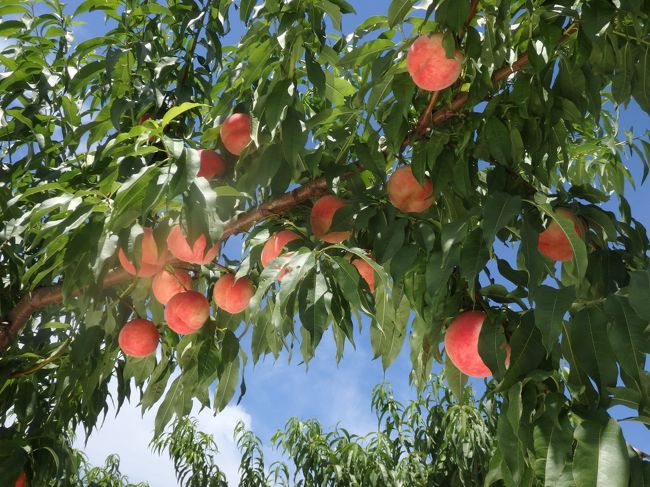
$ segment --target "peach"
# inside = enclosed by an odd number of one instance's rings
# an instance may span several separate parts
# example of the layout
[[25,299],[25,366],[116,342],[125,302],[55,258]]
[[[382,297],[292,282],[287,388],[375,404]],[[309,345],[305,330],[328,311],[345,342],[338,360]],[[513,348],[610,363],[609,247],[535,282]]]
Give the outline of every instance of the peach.
[[213,292],[214,301],[218,307],[231,314],[238,314],[246,309],[254,293],[254,288],[249,278],[243,277],[235,281],[234,274],[230,274],[223,275],[216,283]]
[[124,354],[131,357],[145,357],[154,353],[158,345],[160,338],[159,333],[155,325],[151,321],[144,319],[136,319],[127,323],[119,332],[118,341],[120,347]]
[[175,225],[170,232],[167,238],[167,245],[169,250],[173,256],[182,261],[202,265],[207,264],[214,260],[219,251],[220,247],[219,243],[215,244],[213,247],[206,251],[206,239],[205,235],[200,235],[195,241],[191,248],[181,229],[180,225]]
[[[555,261],[570,261],[573,257],[573,250],[569,240],[560,226],[555,220],[551,220],[547,228],[539,234],[538,241],[538,250],[545,256]],[[569,208],[557,208],[553,211],[559,216],[571,220],[574,224],[574,228],[578,236],[582,237],[585,232],[584,224],[574,214]]]
[[360,275],[367,284],[371,292],[374,293],[374,270],[371,265],[367,263],[364,259],[356,258],[351,263],[358,271]]
[[240,155],[244,149],[251,141],[251,131],[250,118],[247,114],[239,113],[235,113],[228,117],[223,123],[221,127],[221,139],[226,149],[231,153],[235,155]]
[[350,236],[351,232],[347,231],[327,232],[331,226],[334,214],[339,209],[345,207],[345,202],[333,195],[327,195],[318,199],[311,210],[310,220],[313,231],[317,238],[328,243],[339,243],[345,240]]
[[208,180],[209,180],[216,176],[220,176],[224,174],[226,170],[226,164],[222,157],[215,151],[202,149],[198,151],[200,160],[200,169],[196,177],[203,177]]
[[21,471],[17,478],[15,483],[15,487],[26,487],[27,483],[26,475],[24,471]]
[[460,75],[464,56],[460,51],[456,50],[452,59],[447,57],[443,44],[443,35],[438,33],[430,36],[421,36],[412,44],[407,54],[407,69],[414,82],[419,88],[429,91],[439,91],[452,85]]
[[206,297],[201,293],[194,291],[187,291],[175,295],[169,300],[165,309],[165,318],[169,327],[178,333],[183,334],[190,334],[195,332],[201,328],[209,318],[210,310],[210,306]]
[[[458,369],[465,374],[472,377],[487,377],[491,375],[491,371],[485,364],[480,356],[478,349],[479,338],[482,325],[486,317],[485,313],[477,311],[470,311],[462,313],[456,317],[447,330],[444,339],[446,352],[449,358]],[[510,346],[506,343],[506,366],[509,362],[510,352]]]
[[279,256],[287,243],[301,238],[300,236],[289,230],[283,230],[270,237],[264,245],[261,254],[261,262],[263,267],[267,266],[269,262],[273,260]]
[[159,251],[151,228],[144,228],[144,234],[141,241],[141,262],[138,270],[133,262],[129,261],[127,256],[123,249],[118,249],[118,256],[120,263],[125,271],[132,275],[140,277],[149,277],[160,271],[165,264],[167,256],[165,251]]
[[392,204],[397,208],[404,212],[411,213],[419,213],[423,212],[433,204],[433,199],[432,195],[433,189],[432,184],[429,180],[425,180],[423,186],[419,183],[413,174],[410,166],[404,166],[399,168],[390,176],[387,187],[389,198]]
[[166,305],[169,300],[175,295],[192,289],[192,280],[189,274],[185,271],[181,269],[174,269],[172,273],[167,270],[164,270],[156,274],[152,282],[152,290],[155,297],[161,304]]

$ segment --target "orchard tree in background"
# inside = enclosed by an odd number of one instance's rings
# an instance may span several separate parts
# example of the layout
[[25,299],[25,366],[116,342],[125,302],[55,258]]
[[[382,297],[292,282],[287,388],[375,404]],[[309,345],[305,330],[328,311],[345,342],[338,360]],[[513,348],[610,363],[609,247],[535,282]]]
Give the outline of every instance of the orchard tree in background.
[[[368,323],[372,350],[387,368],[409,339],[413,386],[423,389],[434,360],[444,364],[449,384],[462,401],[466,375],[490,376],[488,395],[499,407],[486,485],[623,486],[649,483],[650,467],[643,454],[627,445],[608,408],[622,404],[634,410],[631,420],[649,424],[650,377],[644,366],[650,346],[648,236],[624,196],[625,183],[636,184],[624,160],[634,151],[644,163],[644,180],[650,168],[647,133],[618,138],[617,110],[632,101],[650,113],[649,0],[532,1],[512,0],[392,0],[385,16],[374,16],[343,33],[343,16],[355,10],[346,0],[166,0],[84,0],[67,9],[58,1],[5,0],[0,7],[0,31],[9,41],[0,54],[0,212],[0,291],[0,483],[11,484],[24,471],[33,485],[42,485],[74,468],[68,432],[81,426],[89,436],[113,402],[138,401],[144,410],[156,408],[156,436],[175,418],[188,415],[194,400],[219,411],[244,390],[244,363],[297,348],[308,363],[326,332],[331,331],[340,359],[357,326]],[[72,31],[79,17],[100,10],[107,20],[95,37],[77,42]],[[224,255],[221,250],[241,245],[241,256]],[[250,351],[239,344],[250,333]]]

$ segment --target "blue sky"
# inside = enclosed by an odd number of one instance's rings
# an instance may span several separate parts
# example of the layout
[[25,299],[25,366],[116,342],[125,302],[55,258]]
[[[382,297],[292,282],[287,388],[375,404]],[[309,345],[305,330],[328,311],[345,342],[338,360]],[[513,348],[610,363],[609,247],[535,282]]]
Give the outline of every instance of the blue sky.
[[[237,458],[232,441],[232,428],[237,419],[241,419],[261,437],[267,447],[266,451],[271,460],[277,456],[268,448],[270,437],[278,428],[282,428],[289,417],[318,418],[328,429],[339,423],[353,432],[365,433],[376,426],[370,411],[370,395],[374,385],[385,380],[390,382],[398,399],[404,402],[415,395],[408,383],[410,368],[408,341],[395,363],[384,373],[380,361],[372,360],[367,319],[362,332],[356,339],[356,351],[348,345],[342,361],[336,366],[334,343],[330,333],[326,334],[308,369],[301,362],[298,352],[289,364],[285,354],[275,364],[269,356],[254,367],[250,359],[245,372],[248,391],[239,406],[230,406],[215,418],[210,411],[196,412],[202,429],[215,435],[222,451],[220,460],[232,481],[236,478]],[[122,457],[122,470],[132,481],[147,480],[153,485],[163,487],[176,485],[170,462],[151,453],[147,447],[153,431],[153,414],[148,414],[142,419],[135,405],[124,408],[119,418],[108,417],[102,429],[92,436],[86,448],[80,438],[78,446],[86,450],[93,463],[100,464],[108,453],[116,452]],[[362,19],[387,12],[390,0],[352,0],[358,15],[344,17],[343,28],[347,34]],[[628,185],[627,195],[635,215],[646,227],[650,229],[650,214],[647,209],[650,202],[646,186],[633,189]],[[636,106],[631,106],[622,112],[620,139],[624,137],[623,130],[633,127],[638,135],[650,127],[647,115]],[[646,451],[650,450],[650,441],[646,429],[638,423],[626,422],[623,426],[624,434],[632,444]],[[79,41],[106,27],[102,15],[97,13],[84,16],[88,23],[77,28],[75,33]],[[640,181],[643,166],[638,158],[632,157],[627,162],[636,180]],[[237,239],[231,239],[225,247],[227,254],[237,256],[240,250]],[[243,31],[237,25],[224,43],[236,42]],[[619,408],[612,411],[618,417],[629,416],[629,411]],[[482,381],[472,380],[472,384],[478,392],[483,389]],[[72,12],[80,2],[75,0],[69,2],[68,12]],[[438,374],[440,367],[435,364],[433,372]],[[244,349],[251,350],[247,342]]]

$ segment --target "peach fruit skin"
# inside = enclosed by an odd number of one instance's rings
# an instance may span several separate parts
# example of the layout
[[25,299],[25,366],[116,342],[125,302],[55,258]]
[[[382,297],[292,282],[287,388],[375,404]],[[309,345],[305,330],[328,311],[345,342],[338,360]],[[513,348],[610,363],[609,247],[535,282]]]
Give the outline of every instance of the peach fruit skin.
[[214,287],[213,293],[214,301],[218,307],[231,314],[238,314],[246,309],[254,293],[254,288],[249,278],[243,277],[235,281],[233,274],[226,274],[218,279]]
[[351,263],[358,271],[360,275],[366,282],[371,292],[374,293],[375,288],[374,285],[374,270],[371,265],[361,258],[356,258]]
[[145,357],[154,353],[158,345],[160,338],[159,333],[155,325],[151,321],[144,319],[136,319],[127,323],[120,331],[118,338],[118,342],[121,349],[125,355],[138,358]]
[[219,251],[220,247],[219,243],[215,244],[212,248],[206,251],[206,238],[204,234],[197,238],[191,248],[179,225],[175,225],[170,232],[167,238],[167,246],[172,255],[178,259],[185,262],[203,265],[207,264],[214,260]]
[[[538,250],[545,256],[555,261],[570,261],[573,257],[573,250],[569,240],[560,226],[555,220],[552,220],[547,228],[538,235]],[[557,208],[555,211],[556,215],[571,220],[574,224],[574,229],[579,237],[584,236],[585,230],[581,223],[569,208]]]
[[138,270],[133,262],[129,261],[127,256],[123,249],[118,249],[118,258],[124,270],[130,274],[139,277],[149,277],[160,271],[165,264],[167,256],[165,251],[159,252],[153,233],[152,228],[144,228],[144,234],[141,243],[141,263]]
[[169,327],[176,332],[182,334],[190,334],[199,330],[209,318],[210,307],[207,298],[201,293],[194,291],[189,291],[177,294],[169,300],[165,309],[165,319]]
[[331,226],[334,214],[339,209],[345,207],[345,202],[333,195],[326,195],[317,200],[311,211],[310,221],[313,231],[317,238],[325,242],[334,244],[342,242],[350,236],[351,232],[347,231],[337,232],[327,232]]
[[264,245],[261,254],[261,262],[263,267],[267,267],[268,263],[278,257],[287,243],[301,238],[297,234],[289,230],[283,230],[271,236],[271,237]]
[[412,44],[407,54],[407,69],[414,82],[419,88],[429,91],[439,91],[452,85],[460,77],[463,59],[463,54],[456,49],[453,60],[447,57],[443,44],[443,37],[440,33],[429,36],[421,36]]
[[26,487],[27,483],[26,475],[24,471],[21,471],[15,483],[15,487]]
[[420,213],[425,211],[432,205],[434,200],[432,196],[433,189],[432,184],[429,180],[425,180],[423,186],[419,183],[413,174],[410,166],[404,166],[397,169],[390,177],[387,186],[389,198],[392,204],[397,208],[404,212],[411,213]]
[[220,176],[224,174],[226,170],[226,163],[220,155],[213,150],[198,150],[200,162],[200,169],[196,177],[203,177],[208,180],[209,180],[216,176]]
[[155,297],[161,304],[166,305],[169,300],[175,295],[192,289],[192,280],[189,274],[185,271],[181,269],[174,269],[174,273],[164,270],[156,274],[152,282],[152,290]]
[[[471,311],[462,313],[456,317],[447,330],[445,336],[445,349],[449,358],[460,371],[469,376],[481,378],[490,376],[492,374],[489,368],[485,364],[480,356],[478,349],[479,338],[482,325],[486,317],[485,313],[477,311]],[[510,346],[506,343],[506,359],[505,363],[508,364],[510,355]]]
[[221,126],[221,139],[226,149],[231,153],[235,155],[240,155],[251,140],[250,131],[251,131],[250,118],[247,114],[239,113],[235,113],[228,117]]

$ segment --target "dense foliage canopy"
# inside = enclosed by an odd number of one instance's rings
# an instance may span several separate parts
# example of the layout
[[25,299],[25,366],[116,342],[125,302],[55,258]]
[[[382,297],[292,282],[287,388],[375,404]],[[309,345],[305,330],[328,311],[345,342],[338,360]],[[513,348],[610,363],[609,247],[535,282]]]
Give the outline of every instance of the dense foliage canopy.
[[[649,424],[650,377],[644,366],[650,347],[650,274],[647,231],[635,218],[623,192],[632,179],[625,153],[636,152],[648,174],[650,149],[646,133],[619,137],[616,110],[632,100],[650,113],[650,0],[423,0],[392,0],[386,14],[365,19],[343,32],[346,17],[355,7],[345,0],[84,0],[71,9],[56,1],[4,0],[0,6],[0,33],[8,39],[0,52],[0,317],[0,483],[12,482],[22,469],[40,486],[74,468],[68,433],[81,425],[89,435],[110,407],[109,383],[117,382],[117,407],[130,397],[146,410],[157,407],[156,432],[191,411],[194,399],[219,411],[245,389],[242,372],[245,362],[299,347],[305,363],[313,357],[325,333],[330,330],[341,358],[345,344],[359,338],[355,327],[367,322],[373,351],[387,368],[409,340],[413,386],[423,388],[434,361],[444,363],[449,384],[462,401],[465,379],[441,347],[448,324],[463,311],[478,310],[487,314],[477,349],[493,375],[488,394],[499,404],[494,449],[485,484],[609,486],[643,485],[650,482],[650,465],[626,443],[608,408],[622,404],[632,409],[632,420]],[[231,272],[250,279],[254,294],[243,312],[232,315],[213,306],[207,323],[195,333],[178,334],[166,325],[171,319],[152,295],[150,278],[134,278],[118,265],[129,259],[143,275],[148,234],[162,255],[171,228],[179,222],[189,241],[242,250],[198,263],[165,261],[190,271],[197,292],[211,297],[217,279]],[[445,53],[464,55],[459,80],[434,93],[417,88],[407,69],[406,54],[418,36],[440,32]],[[417,182],[430,185],[434,202],[420,213],[399,211],[387,193],[387,179],[397,167],[409,165]],[[125,357],[118,344],[119,329],[136,317],[151,319],[161,336],[158,352],[145,358]],[[329,230],[343,233],[344,241],[331,244],[310,212],[315,199],[330,192],[344,202]],[[261,250],[272,234],[287,229],[298,235],[273,265],[261,266]],[[569,247],[568,259],[556,263],[541,252],[539,235],[552,226]],[[223,124],[232,113],[249,114],[251,142],[244,149],[223,142],[235,128]],[[74,40],[75,23],[96,10],[106,15],[105,29],[82,41]],[[225,163],[223,173],[210,180],[198,176],[202,149],[217,149]],[[373,286],[349,262],[351,254],[372,267]],[[250,334],[250,351],[239,345]],[[562,211],[576,215],[575,225]]]

